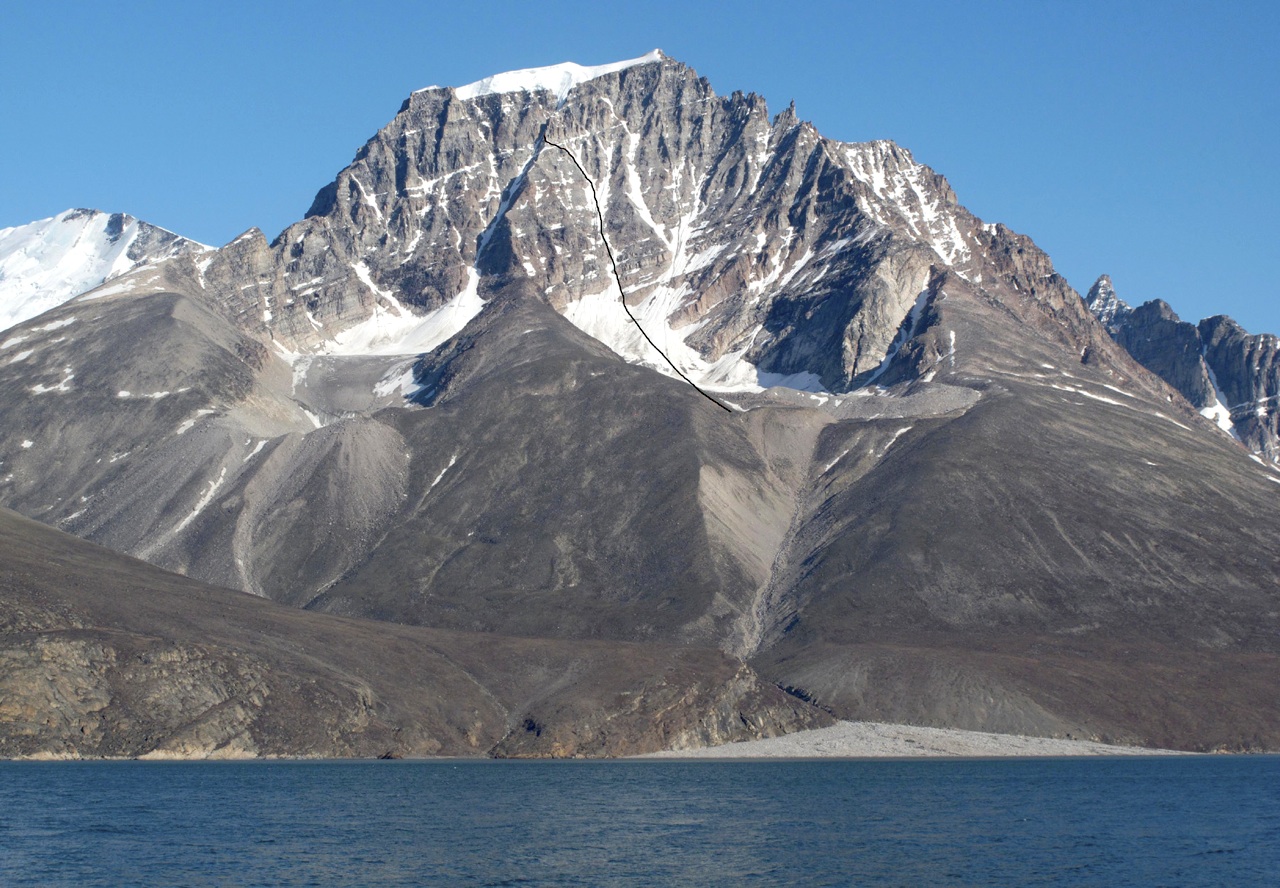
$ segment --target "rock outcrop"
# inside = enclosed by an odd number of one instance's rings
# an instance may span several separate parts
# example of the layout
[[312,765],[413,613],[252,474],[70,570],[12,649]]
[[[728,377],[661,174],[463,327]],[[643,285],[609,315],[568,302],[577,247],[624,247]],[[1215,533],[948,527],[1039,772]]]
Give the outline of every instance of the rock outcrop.
[[1117,340],[1137,361],[1174,387],[1190,404],[1254,453],[1274,462],[1280,461],[1280,360],[1277,337],[1271,334],[1251,335],[1225,315],[1206,318],[1196,325],[1180,320],[1168,304],[1154,299],[1134,309],[1117,299],[1109,278],[1102,276],[1086,296],[1086,304]]

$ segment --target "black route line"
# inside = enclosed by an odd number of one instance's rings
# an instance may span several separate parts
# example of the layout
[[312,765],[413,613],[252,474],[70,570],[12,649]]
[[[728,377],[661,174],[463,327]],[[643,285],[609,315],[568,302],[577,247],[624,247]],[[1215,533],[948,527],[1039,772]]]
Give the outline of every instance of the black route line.
[[566,147],[550,140],[544,133],[541,137],[546,144],[559,149],[567,155],[589,185],[597,212],[600,234],[611,264],[612,271],[619,288],[621,305],[629,318],[644,338],[663,358],[680,378],[685,381],[703,396],[726,411],[732,413],[732,409],[694,383],[656,344],[643,328],[627,306],[625,299],[625,293],[614,255],[605,232],[605,225],[594,182],[573,153]]

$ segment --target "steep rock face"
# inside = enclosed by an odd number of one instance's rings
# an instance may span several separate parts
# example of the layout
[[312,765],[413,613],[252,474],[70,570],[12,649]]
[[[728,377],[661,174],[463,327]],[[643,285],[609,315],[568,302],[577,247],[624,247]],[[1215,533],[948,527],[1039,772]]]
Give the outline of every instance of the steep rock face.
[[110,214],[88,209],[71,209],[51,218],[0,231],[0,331],[34,317],[139,266],[182,255],[194,255],[211,249],[202,245],[124,214]]
[[850,144],[825,139],[789,109],[771,119],[758,95],[717,96],[691,69],[659,55],[557,92],[431,88],[413,94],[398,114],[317,197],[307,217],[270,243],[250,230],[192,272],[192,279],[242,328],[293,351],[339,353],[393,348],[396,340],[413,339],[420,350],[438,344],[481,308],[481,296],[521,279],[531,282],[559,312],[627,358],[656,366],[665,365],[625,318],[599,230],[597,198],[629,303],[647,331],[684,371],[722,387],[760,386],[776,381],[840,392],[882,377],[899,336],[910,340],[912,311],[938,269],[951,269],[1048,317],[1028,319],[1081,348],[1099,349],[1092,328],[1042,252],[1001,225],[984,225],[959,206],[947,182],[892,142]]
[[1114,333],[1119,325],[1132,310],[1131,306],[1118,298],[1112,281],[1108,275],[1101,275],[1090,288],[1085,297],[1085,301],[1091,312],[1110,332]]
[[1274,461],[1280,460],[1280,340],[1272,334],[1249,334],[1234,321],[1224,316],[1215,316],[1201,321],[1198,327],[1206,363],[1212,369],[1218,390],[1228,410],[1234,432],[1246,446]]
[[1280,456],[1280,421],[1275,404],[1280,398],[1280,361],[1277,357],[1277,338],[1271,334],[1251,335],[1225,315],[1208,318],[1195,325],[1182,321],[1162,300],[1152,300],[1135,309],[1118,299],[1108,277],[1102,276],[1086,296],[1086,304],[1117,340],[1137,361],[1173,386],[1190,404],[1255,453],[1274,461]]
[[1195,325],[1181,321],[1169,306],[1161,300],[1152,300],[1125,314],[1116,327],[1115,338],[1137,361],[1170,384],[1195,408],[1202,409],[1214,406],[1217,398],[1207,365],[1203,358],[1200,335]]

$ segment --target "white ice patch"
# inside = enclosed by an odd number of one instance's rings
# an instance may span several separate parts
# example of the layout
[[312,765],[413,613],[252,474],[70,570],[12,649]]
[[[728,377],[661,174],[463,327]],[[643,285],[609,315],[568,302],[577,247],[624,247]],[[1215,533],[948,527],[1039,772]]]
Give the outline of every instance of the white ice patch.
[[1206,361],[1203,363],[1214,391],[1215,400],[1213,404],[1200,410],[1201,415],[1213,421],[1222,431],[1238,441],[1240,440],[1238,433],[1231,418],[1231,412],[1224,402],[1223,395],[1213,370]]
[[181,435],[193,428],[201,418],[216,412],[213,408],[203,408],[196,411],[195,415],[188,418],[179,426],[175,432],[176,435]]
[[454,89],[454,93],[459,99],[468,100],[481,96],[504,93],[546,91],[554,93],[561,102],[572,88],[580,84],[596,78],[632,67],[662,61],[663,55],[657,48],[644,56],[634,59],[608,64],[588,67],[569,62],[550,66],[512,71],[496,74]]
[[434,488],[443,478],[447,472],[456,462],[458,455],[455,451],[448,463],[435,478],[430,485],[429,490]]
[[72,316],[31,328],[32,332],[48,332],[68,326],[76,322],[79,318]]
[[837,457],[826,465],[820,474],[825,474],[837,465],[850,451],[850,449],[846,449],[837,456]]
[[896,430],[888,442],[884,446],[881,451],[881,455],[884,455],[896,442],[900,437],[912,429],[914,426],[908,426],[903,428]]
[[1154,415],[1171,423],[1186,431],[1193,431],[1188,426],[1158,411],[1155,411]]
[[263,439],[258,441],[254,448],[242,461],[242,463],[246,463],[253,459],[258,453],[260,453],[268,442],[268,439]]
[[71,382],[74,378],[74,372],[72,367],[66,367],[64,370],[64,377],[56,384],[50,385],[38,384],[30,387],[30,391],[36,394],[41,394],[51,392],[68,392],[72,389]]
[[[664,285],[655,288],[648,298],[630,309],[637,321],[656,345],[680,370],[700,387],[713,390],[759,392],[774,385],[822,392],[816,375],[809,373],[786,375],[763,373],[743,357],[749,346],[725,355],[715,362],[708,362],[684,341],[691,328],[671,329],[667,319],[688,293],[685,287],[673,289]],[[603,343],[625,360],[652,368],[669,376],[677,376],[671,367],[637,328],[622,305],[615,285],[604,291],[583,297],[568,304],[563,315],[579,329]]]
[[223,482],[226,476],[226,468],[223,467],[218,478],[209,482],[209,487],[202,496],[193,509],[177,526],[173,531],[173,535],[179,533],[193,521],[212,501],[217,490]]
[[413,397],[422,391],[425,387],[414,380],[412,361],[395,367],[374,386],[374,396],[383,397],[391,395],[398,390],[403,397],[407,399]]
[[1065,386],[1049,383],[1050,387],[1060,391],[1064,391],[1079,395],[1090,399],[1109,404],[1122,407],[1129,406],[1124,403],[1108,397],[1092,393],[1081,387],[1069,386]]
[[465,288],[446,304],[423,315],[416,315],[399,303],[391,293],[375,287],[366,268],[358,262],[354,267],[358,277],[391,306],[389,310],[375,303],[373,314],[367,319],[345,330],[316,348],[317,353],[332,355],[409,355],[429,352],[462,330],[486,305],[478,294],[479,276],[473,267],[467,270],[468,280]]
[[[118,399],[145,399],[158,400],[170,396],[173,392],[167,391],[144,393],[134,393],[128,390],[121,390],[117,392]],[[184,391],[188,390],[187,387],[179,390]]]

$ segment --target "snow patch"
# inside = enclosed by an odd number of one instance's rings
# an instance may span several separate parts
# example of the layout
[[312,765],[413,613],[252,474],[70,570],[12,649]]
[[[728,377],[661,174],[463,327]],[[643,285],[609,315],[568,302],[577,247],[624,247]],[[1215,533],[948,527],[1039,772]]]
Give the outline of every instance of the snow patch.
[[448,463],[435,478],[432,482],[428,490],[433,489],[443,478],[447,472],[457,461],[458,454],[455,452]]
[[391,395],[398,389],[404,398],[409,399],[421,392],[426,387],[414,381],[413,362],[406,364],[401,364],[394,368],[377,383],[374,388],[374,396],[383,397]]
[[572,89],[582,83],[635,66],[659,62],[664,58],[660,50],[656,49],[644,56],[634,59],[597,66],[583,66],[570,62],[544,67],[525,69],[495,74],[466,85],[454,88],[454,93],[459,99],[468,100],[483,96],[504,93],[546,91],[554,93],[559,101],[563,101]]
[[79,318],[72,316],[32,328],[32,332],[48,332],[68,326],[76,322]]
[[369,276],[368,269],[360,262],[353,267],[358,277],[376,294],[390,305],[390,310],[377,303],[369,318],[339,333],[333,339],[318,345],[316,352],[328,355],[409,355],[429,352],[462,330],[486,305],[478,293],[479,276],[473,267],[467,270],[468,280],[462,291],[444,305],[423,315],[415,315],[401,304],[392,294],[377,287]]
[[1206,360],[1202,362],[1206,370],[1214,392],[1215,399],[1213,404],[1200,410],[1201,415],[1211,420],[1225,433],[1239,442],[1240,437],[1231,418],[1231,410],[1224,404],[1223,394],[1217,380],[1216,375]]
[[254,448],[242,461],[242,463],[246,463],[253,459],[256,455],[262,451],[269,439],[263,439],[258,441]]
[[209,487],[202,496],[193,509],[179,524],[173,532],[173,536],[179,533],[187,526],[211,503],[216,492],[226,478],[227,469],[223,467],[218,478],[209,482]]
[[[666,320],[689,291],[685,285],[675,288],[663,285],[655,288],[647,298],[631,308],[631,313],[660,350],[700,387],[712,390],[758,392],[775,385],[821,392],[821,384],[813,373],[786,375],[763,373],[743,357],[750,345],[710,363],[684,341],[691,328],[672,329]],[[602,292],[581,297],[565,306],[564,317],[585,333],[600,341],[628,362],[641,364],[669,376],[677,377],[671,367],[637,329],[621,303],[615,284]]]
[[181,435],[188,431],[196,425],[200,418],[217,412],[211,408],[203,408],[196,411],[195,415],[188,418],[179,426],[175,432],[176,435]]
[[64,370],[64,376],[58,384],[50,385],[39,384],[30,387],[30,391],[36,394],[41,394],[51,392],[68,392],[72,389],[71,382],[74,378],[74,372],[72,367],[66,367]]
[[[144,399],[159,400],[172,394],[172,392],[168,391],[145,393],[133,393],[128,390],[121,390],[117,392],[117,398],[122,399]],[[186,387],[178,391],[184,391],[188,390]]]
[[851,450],[847,448],[834,459],[825,466],[820,474],[825,474],[837,465]]
[[902,435],[911,430],[914,426],[908,426],[895,431],[890,439],[884,446],[881,451],[881,455],[884,455]]

